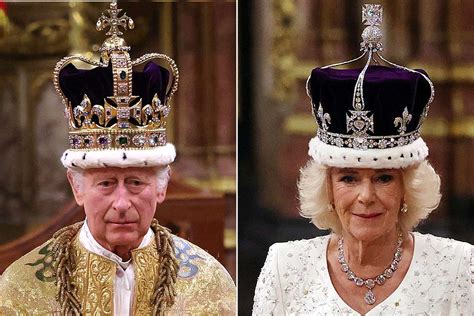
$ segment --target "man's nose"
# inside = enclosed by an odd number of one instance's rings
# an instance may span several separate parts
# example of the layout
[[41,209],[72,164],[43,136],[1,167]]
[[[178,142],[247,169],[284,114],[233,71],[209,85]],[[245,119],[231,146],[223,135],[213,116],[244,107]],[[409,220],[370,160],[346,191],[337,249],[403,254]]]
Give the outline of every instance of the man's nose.
[[131,196],[124,183],[119,183],[116,189],[115,194],[113,205],[113,207],[116,211],[123,212],[129,210],[131,206]]
[[375,190],[374,185],[370,179],[363,179],[359,187],[359,193],[358,198],[359,202],[365,204],[363,205],[368,205],[374,202],[375,200]]

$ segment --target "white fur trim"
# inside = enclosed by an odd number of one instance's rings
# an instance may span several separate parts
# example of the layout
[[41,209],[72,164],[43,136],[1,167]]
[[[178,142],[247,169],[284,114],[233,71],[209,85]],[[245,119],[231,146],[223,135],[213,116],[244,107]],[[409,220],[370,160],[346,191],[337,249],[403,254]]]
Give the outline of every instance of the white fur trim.
[[327,166],[343,168],[369,168],[380,169],[403,168],[424,160],[428,155],[428,148],[424,141],[420,138],[410,144],[393,148],[379,149],[373,149],[361,150],[349,148],[343,148],[327,144],[323,142],[316,136],[310,140],[308,153],[315,161]]
[[89,151],[83,150],[66,150],[62,156],[61,161],[66,168],[71,168],[88,169],[93,168],[116,167],[124,168],[131,167],[151,167],[168,165],[174,161],[176,154],[175,147],[169,143],[164,146],[158,146],[152,149],[126,149],[122,150],[118,149],[108,150],[93,150]]

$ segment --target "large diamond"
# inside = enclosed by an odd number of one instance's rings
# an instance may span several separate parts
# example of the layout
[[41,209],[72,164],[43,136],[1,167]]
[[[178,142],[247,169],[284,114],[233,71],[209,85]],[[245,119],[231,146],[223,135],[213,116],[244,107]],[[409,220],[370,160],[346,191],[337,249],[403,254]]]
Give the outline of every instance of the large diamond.
[[374,294],[370,289],[365,295],[364,298],[365,302],[369,305],[371,305],[375,303],[376,299],[375,295]]

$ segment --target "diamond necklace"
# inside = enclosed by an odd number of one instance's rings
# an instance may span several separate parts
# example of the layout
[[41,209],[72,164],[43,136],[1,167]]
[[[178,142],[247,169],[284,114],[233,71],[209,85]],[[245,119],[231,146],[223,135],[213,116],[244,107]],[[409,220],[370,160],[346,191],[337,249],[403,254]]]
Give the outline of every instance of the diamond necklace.
[[367,304],[370,305],[374,304],[376,301],[376,297],[372,290],[376,285],[382,285],[385,283],[386,279],[391,278],[394,273],[397,269],[401,258],[403,248],[402,247],[402,234],[401,231],[398,235],[397,247],[395,252],[394,257],[390,265],[385,269],[383,273],[373,278],[364,279],[357,276],[350,268],[348,264],[345,259],[343,245],[344,241],[342,237],[339,238],[338,243],[338,261],[341,265],[341,269],[346,275],[349,281],[350,280],[355,282],[356,286],[360,287],[364,286],[368,288],[368,292],[365,294],[364,299]]

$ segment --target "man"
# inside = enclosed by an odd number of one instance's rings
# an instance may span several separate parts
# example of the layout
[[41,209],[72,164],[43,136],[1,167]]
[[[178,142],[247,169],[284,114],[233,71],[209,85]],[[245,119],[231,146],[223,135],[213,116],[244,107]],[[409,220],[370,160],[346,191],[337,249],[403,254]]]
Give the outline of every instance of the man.
[[[125,15],[118,17],[120,11],[113,2],[106,18],[103,14],[96,25],[99,30],[110,25],[109,36],[101,47],[102,56],[100,64],[81,57],[66,57],[57,64],[54,74],[55,88],[62,98],[69,127],[70,149],[63,154],[61,161],[67,169],[67,176],[77,203],[85,208],[86,220],[60,230],[49,240],[12,264],[4,273],[0,280],[0,314],[29,314],[159,315],[163,314],[180,315],[235,315],[235,285],[226,270],[210,255],[192,243],[171,234],[154,219],[156,205],[164,202],[169,178],[169,165],[175,158],[174,146],[166,142],[166,120],[170,108],[169,101],[177,88],[178,72],[173,60],[162,54],[149,54],[132,62],[117,25],[133,28],[133,21]],[[170,75],[167,70],[151,62],[145,65],[143,72],[134,72],[131,67],[155,58],[168,62],[173,74],[169,88]],[[79,59],[97,67],[89,70],[78,69],[70,62]]]

